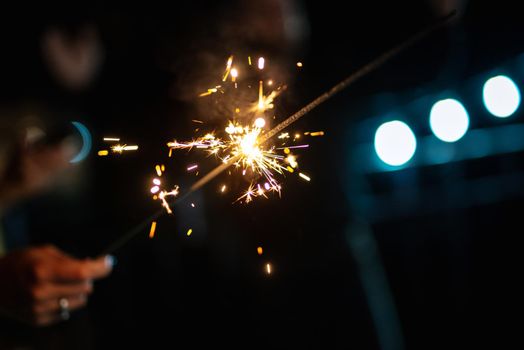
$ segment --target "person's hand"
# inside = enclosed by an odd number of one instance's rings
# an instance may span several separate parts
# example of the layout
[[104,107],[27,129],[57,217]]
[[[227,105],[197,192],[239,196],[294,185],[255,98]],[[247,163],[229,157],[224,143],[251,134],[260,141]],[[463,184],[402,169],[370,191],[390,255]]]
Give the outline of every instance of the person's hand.
[[13,252],[0,259],[0,312],[24,322],[39,326],[49,325],[68,318],[69,312],[86,306],[88,296],[93,290],[93,280],[105,277],[111,272],[113,261],[112,257],[108,256],[92,259],[79,260],[67,255],[55,247],[50,245],[41,247],[28,248]]

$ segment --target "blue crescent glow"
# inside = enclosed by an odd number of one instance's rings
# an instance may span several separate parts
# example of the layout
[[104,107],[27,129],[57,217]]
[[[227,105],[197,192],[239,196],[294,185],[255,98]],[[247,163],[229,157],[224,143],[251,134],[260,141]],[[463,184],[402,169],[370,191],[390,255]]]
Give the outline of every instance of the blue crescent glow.
[[70,123],[72,123],[78,131],[81,136],[82,140],[82,146],[80,151],[75,157],[70,160],[70,163],[77,163],[85,159],[89,155],[92,145],[92,140],[91,135],[89,131],[85,125],[79,122],[74,121]]

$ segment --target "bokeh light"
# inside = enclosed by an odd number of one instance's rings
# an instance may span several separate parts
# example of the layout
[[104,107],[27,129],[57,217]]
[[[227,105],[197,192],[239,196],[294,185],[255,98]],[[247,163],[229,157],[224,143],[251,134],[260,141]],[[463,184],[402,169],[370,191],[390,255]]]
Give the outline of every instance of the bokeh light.
[[413,156],[415,152],[417,144],[415,136],[409,126],[403,122],[397,120],[383,123],[377,130],[375,134],[374,146],[377,154],[380,159],[387,164],[393,166],[399,166],[408,162]]
[[441,140],[447,142],[454,142],[462,138],[467,131],[469,126],[469,117],[467,112],[463,105],[458,101],[454,99],[446,99],[438,101],[434,104],[430,112],[430,127],[435,136]]
[[497,117],[503,118],[508,117],[514,113],[519,107],[521,98],[519,89],[513,81],[508,76],[499,75],[487,80],[483,88],[483,100],[485,106],[490,113]]

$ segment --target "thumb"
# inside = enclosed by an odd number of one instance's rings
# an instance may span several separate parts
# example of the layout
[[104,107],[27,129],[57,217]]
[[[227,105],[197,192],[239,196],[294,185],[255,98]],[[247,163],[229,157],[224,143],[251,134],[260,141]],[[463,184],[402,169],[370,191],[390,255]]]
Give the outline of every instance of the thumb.
[[114,258],[108,255],[94,259],[78,260],[70,258],[64,258],[60,260],[55,264],[51,274],[53,280],[68,281],[72,281],[96,279],[103,278],[110,274],[114,263]]

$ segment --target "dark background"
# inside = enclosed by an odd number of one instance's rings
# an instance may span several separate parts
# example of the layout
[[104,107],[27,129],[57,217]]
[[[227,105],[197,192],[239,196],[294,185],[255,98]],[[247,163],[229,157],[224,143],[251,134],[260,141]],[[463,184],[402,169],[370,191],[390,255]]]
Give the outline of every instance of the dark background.
[[[97,284],[87,312],[79,313],[70,323],[30,333],[39,346],[72,348],[179,347],[299,348],[418,349],[463,348],[489,344],[498,347],[514,336],[510,315],[514,306],[511,268],[518,262],[518,255],[511,253],[519,233],[523,204],[522,151],[431,166],[411,166],[392,173],[360,169],[353,149],[371,141],[381,118],[421,97],[449,90],[460,91],[464,99],[480,105],[480,95],[468,94],[467,86],[478,77],[514,59],[524,51],[522,17],[513,2],[450,2],[460,8],[454,24],[435,32],[308,115],[291,129],[300,131],[325,130],[326,137],[311,139],[309,150],[300,157],[301,168],[313,178],[309,184],[297,178],[287,178],[281,199],[258,200],[248,205],[231,204],[235,197],[216,196],[219,179],[159,220],[156,238],[150,241],[146,231],[117,252],[118,263],[111,277]],[[164,142],[193,135],[191,119],[201,119],[199,102],[192,99],[202,75],[208,76],[236,50],[267,57],[288,73],[289,87],[277,114],[283,119],[380,53],[405,39],[447,12],[446,2],[433,1],[373,2],[306,1],[299,3],[309,29],[298,42],[287,43],[271,32],[279,18],[271,12],[257,12],[257,3],[236,7],[226,2],[193,1],[163,8],[148,4],[115,9],[97,9],[86,3],[59,9],[19,10],[2,13],[1,101],[4,109],[38,114],[57,123],[80,119],[91,129],[95,146],[91,155],[82,165],[82,180],[73,193],[49,193],[13,210],[12,216],[22,218],[32,243],[52,242],[79,256],[92,256],[157,209],[158,203],[149,200],[148,191],[154,165],[162,162],[173,169],[184,168],[192,158],[183,152],[169,160]],[[52,79],[40,58],[39,35],[52,24],[72,32],[84,22],[97,25],[106,56],[94,84],[82,92],[67,92]],[[109,158],[96,157],[103,136],[113,134],[140,145],[140,152]],[[498,192],[488,181],[474,193],[461,190],[461,186],[490,175],[497,185],[511,171],[510,189],[488,201],[476,200],[485,192]],[[471,128],[487,128],[501,122],[490,120],[480,107],[471,114]],[[416,135],[430,135],[426,109],[411,118]],[[195,179],[178,173],[172,181],[187,187]],[[520,123],[521,110],[503,123]],[[252,29],[250,19],[260,17],[260,29]],[[273,264],[273,274],[265,274],[265,263]],[[455,205],[459,198],[471,196],[465,205]],[[404,199],[417,189],[416,201]],[[305,64],[300,71],[293,66],[297,60]],[[261,257],[255,252],[259,244],[265,249]],[[194,228],[191,238],[184,235],[188,228]],[[524,77],[514,74],[518,86]],[[209,126],[222,124],[211,118]],[[375,207],[376,198],[387,198]]]

